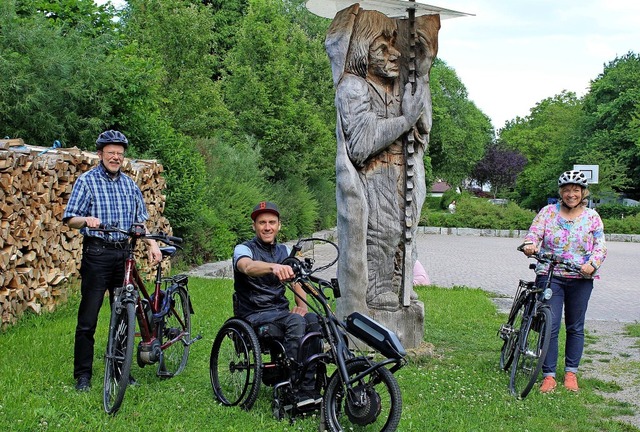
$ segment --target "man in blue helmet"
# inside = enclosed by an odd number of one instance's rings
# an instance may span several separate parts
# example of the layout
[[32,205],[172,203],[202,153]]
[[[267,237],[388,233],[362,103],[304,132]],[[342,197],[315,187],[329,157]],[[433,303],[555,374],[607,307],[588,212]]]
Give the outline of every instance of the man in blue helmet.
[[[79,229],[83,236],[83,252],[80,271],[81,279],[81,301],[79,307],[75,337],[74,360],[74,376],[77,391],[86,391],[90,389],[94,351],[94,338],[99,312],[103,302],[105,291],[109,291],[111,301],[115,287],[121,284],[124,278],[124,263],[127,256],[126,249],[127,237],[119,234],[90,231],[89,228],[97,228],[102,224],[128,229],[135,223],[144,223],[149,217],[140,189],[132,179],[123,173],[121,169],[128,143],[126,136],[119,131],[108,130],[100,134],[96,142],[96,148],[100,163],[94,168],[81,175],[75,183],[63,217],[63,222],[72,228]],[[155,240],[145,240],[149,250],[149,260],[154,263],[159,263],[163,257]]]

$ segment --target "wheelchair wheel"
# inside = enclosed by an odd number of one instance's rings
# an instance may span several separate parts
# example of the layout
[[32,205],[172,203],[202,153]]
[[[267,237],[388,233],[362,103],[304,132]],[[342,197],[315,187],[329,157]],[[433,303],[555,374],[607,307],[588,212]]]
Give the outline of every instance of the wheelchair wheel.
[[223,326],[217,334],[212,347],[210,359],[210,377],[214,395],[219,402],[227,406],[234,406],[238,405],[247,411],[251,408],[257,399],[262,376],[262,362],[259,342],[256,334],[249,324],[239,319],[230,319]]

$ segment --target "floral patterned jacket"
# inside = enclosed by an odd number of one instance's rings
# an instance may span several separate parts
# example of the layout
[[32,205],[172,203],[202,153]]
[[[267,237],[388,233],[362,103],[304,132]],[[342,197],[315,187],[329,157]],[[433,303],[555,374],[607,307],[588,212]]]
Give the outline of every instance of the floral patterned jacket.
[[[572,221],[564,219],[560,214],[560,203],[546,206],[537,214],[533,221],[528,233],[525,238],[525,242],[533,242],[543,254],[549,252],[579,265],[590,263],[598,269],[605,259],[607,251],[605,242],[604,227],[599,214],[593,209],[585,208],[582,214]],[[553,275],[569,278],[582,278],[583,276],[558,267]],[[538,263],[536,274],[548,274],[548,265]],[[593,275],[594,280],[599,278],[597,270]]]

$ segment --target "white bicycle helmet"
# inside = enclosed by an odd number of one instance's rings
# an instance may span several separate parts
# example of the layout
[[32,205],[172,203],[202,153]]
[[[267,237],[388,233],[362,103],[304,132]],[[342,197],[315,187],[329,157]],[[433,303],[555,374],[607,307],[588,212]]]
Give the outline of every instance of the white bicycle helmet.
[[574,184],[580,186],[584,188],[588,188],[588,182],[586,176],[581,171],[573,170],[562,173],[558,180],[558,187],[562,187],[562,186],[570,184]]

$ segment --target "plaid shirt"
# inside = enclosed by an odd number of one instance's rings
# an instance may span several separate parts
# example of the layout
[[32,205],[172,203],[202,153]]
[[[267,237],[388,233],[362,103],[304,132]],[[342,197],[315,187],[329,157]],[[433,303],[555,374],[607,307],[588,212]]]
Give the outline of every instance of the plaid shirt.
[[[142,223],[148,219],[148,214],[141,191],[132,179],[123,173],[119,173],[112,179],[101,162],[98,166],[82,174],[75,183],[69,200],[63,216],[63,222],[73,217],[84,217],[91,216],[100,219],[102,224],[114,226],[128,230],[134,222]],[[80,230],[83,235],[97,237],[114,241],[128,240],[128,237],[118,233],[91,232],[85,227]]]

